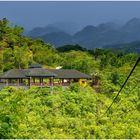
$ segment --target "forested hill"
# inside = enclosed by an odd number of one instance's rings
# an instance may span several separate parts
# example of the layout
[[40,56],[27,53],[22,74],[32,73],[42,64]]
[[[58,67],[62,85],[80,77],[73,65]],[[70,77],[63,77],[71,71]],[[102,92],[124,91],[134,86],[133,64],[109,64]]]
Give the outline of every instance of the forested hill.
[[7,19],[0,20],[0,71],[3,72],[13,68],[27,68],[29,64],[36,63],[42,64],[46,68],[56,68],[58,65],[65,69],[76,69],[82,72],[92,75],[94,81],[89,81],[89,84],[85,87],[81,86],[77,83],[71,84],[71,86],[66,88],[58,87],[53,87],[53,95],[51,89],[52,88],[38,88],[33,87],[27,90],[23,89],[16,89],[13,87],[7,87],[1,90],[0,91],[0,139],[11,139],[23,138],[27,139],[32,138],[36,139],[43,138],[67,138],[65,139],[71,138],[76,139],[80,138],[101,139],[136,139],[140,138],[140,86],[140,64],[138,64],[124,88],[110,109],[105,113],[107,109],[120,89],[135,63],[139,55],[135,53],[131,53],[113,52],[107,49],[101,49],[87,50],[77,45],[71,46],[67,45],[56,50],[51,44],[44,43],[42,40],[34,39],[29,38],[23,35],[23,28],[18,26],[10,26],[11,25]]
[[114,52],[118,52],[131,53],[140,53],[140,41],[133,41],[135,42],[127,43],[112,45],[105,46],[102,48],[106,49],[109,49]]
[[1,72],[6,71],[13,68],[26,68],[32,63],[37,63],[41,64],[45,67],[49,67],[54,68],[58,66],[61,66],[66,69],[76,69],[89,74],[90,74],[97,70],[94,68],[99,68],[103,69],[107,66],[109,65],[118,67],[123,66],[126,62],[127,64],[127,59],[130,55],[134,57],[134,61],[137,56],[137,54],[127,54],[123,56],[118,54],[121,52],[115,53],[105,49],[100,49],[88,50],[78,45],[69,45],[63,46],[57,49],[57,50],[50,44],[48,44],[38,39],[32,39],[25,36],[23,34],[24,29],[22,27],[18,26],[13,26],[15,27],[10,26],[10,22],[6,19],[2,19],[4,20],[0,20],[0,52],[1,50],[0,57],[0,70]]

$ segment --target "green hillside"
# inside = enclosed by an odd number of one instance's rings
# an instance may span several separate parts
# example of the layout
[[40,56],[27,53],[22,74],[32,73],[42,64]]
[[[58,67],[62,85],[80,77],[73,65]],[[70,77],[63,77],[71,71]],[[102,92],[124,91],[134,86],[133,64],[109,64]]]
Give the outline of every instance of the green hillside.
[[114,99],[131,70],[139,56],[137,53],[133,53],[113,52],[107,49],[101,49],[89,50],[83,49],[79,46],[74,50],[72,45],[69,50],[64,47],[57,51],[53,45],[44,43],[42,40],[37,40],[26,37],[21,33],[24,31],[22,27],[16,26],[12,27],[7,19],[0,20],[0,71],[3,72],[13,68],[28,68],[28,65],[35,63],[41,64],[47,68],[54,68],[61,65],[65,69],[76,69],[82,72],[92,75],[93,79],[86,87],[82,87],[77,83],[66,88],[60,87],[54,87],[54,89],[48,88],[31,88],[27,90],[23,89],[17,89],[13,87],[6,87],[0,91],[0,138],[4,139],[31,138],[37,139],[42,138],[72,138],[76,139],[80,138],[103,139],[136,139],[140,138],[140,82],[140,63],[136,68],[120,94],[108,112],[106,114],[105,112]]
[[112,101],[114,94],[109,93],[110,97],[105,94],[98,94],[92,89],[88,87],[83,89],[80,87],[78,92],[70,88],[70,89],[64,91],[60,88],[55,88],[52,96],[49,89],[39,89],[33,88],[29,90],[25,90],[21,89],[17,90],[9,87],[2,90],[0,96],[1,111],[0,118],[0,138],[18,138],[23,139],[36,138],[72,138],[76,139],[80,138],[105,139],[111,138],[116,139],[123,139],[140,138],[140,129],[139,125],[140,119],[139,117],[140,113],[140,98],[138,88],[133,91],[129,93],[130,89],[124,91],[107,114],[103,115],[109,105]]

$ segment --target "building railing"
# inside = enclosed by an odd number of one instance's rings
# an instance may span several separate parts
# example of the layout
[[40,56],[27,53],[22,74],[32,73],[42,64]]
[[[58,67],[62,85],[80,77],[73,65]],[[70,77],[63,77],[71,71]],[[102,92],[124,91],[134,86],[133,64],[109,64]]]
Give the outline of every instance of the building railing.
[[18,87],[23,86],[25,87],[28,86],[26,87],[31,86],[49,86],[47,87],[56,86],[68,86],[71,84],[69,82],[66,82],[62,83],[30,83],[30,85],[29,85],[25,83],[0,83],[2,86],[17,86],[15,87],[20,86]]
[[69,86],[71,84],[69,83],[31,83],[31,86]]
[[24,83],[5,83],[6,86],[28,86]]

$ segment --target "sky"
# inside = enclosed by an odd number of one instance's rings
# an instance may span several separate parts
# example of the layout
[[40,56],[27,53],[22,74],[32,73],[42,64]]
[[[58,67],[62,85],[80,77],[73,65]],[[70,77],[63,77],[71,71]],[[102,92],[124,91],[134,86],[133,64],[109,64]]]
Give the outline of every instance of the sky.
[[136,2],[130,1],[78,1],[28,1],[0,1],[0,19],[5,18],[6,18],[11,22],[14,24],[17,24],[24,27],[25,29],[29,30],[32,28],[42,26],[56,22],[73,22],[79,24],[80,26],[91,25],[97,25],[101,23],[110,22],[114,21],[115,22],[119,23],[123,23],[129,20],[134,17],[140,18],[140,1],[134,1]]

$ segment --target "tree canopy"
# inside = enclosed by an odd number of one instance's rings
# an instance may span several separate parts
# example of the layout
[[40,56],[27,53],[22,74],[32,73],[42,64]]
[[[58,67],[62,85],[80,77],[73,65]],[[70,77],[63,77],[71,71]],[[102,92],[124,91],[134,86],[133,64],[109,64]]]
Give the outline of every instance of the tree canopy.
[[38,63],[46,67],[54,68],[61,65],[63,69],[76,69],[82,72],[92,75],[94,79],[88,86],[82,87],[77,83],[66,88],[60,87],[54,87],[54,93],[51,94],[50,88],[40,88],[40,89],[33,87],[27,90],[23,89],[18,89],[11,87],[7,87],[1,90],[0,91],[0,138],[22,138],[73,138],[77,139],[80,138],[103,139],[125,139],[140,138],[140,93],[139,95],[140,87],[139,81],[140,77],[140,63],[136,68],[123,90],[113,105],[108,112],[104,114],[106,110],[116,95],[128,75],[139,55],[136,53],[127,53],[119,52],[115,53],[110,50],[104,49],[87,50],[78,45],[67,45],[57,49],[53,45],[46,43],[39,39],[32,39],[25,36],[23,34],[24,29],[19,26],[12,26],[8,20],[4,18],[5,19],[0,20],[0,72],[4,72],[13,68],[26,68],[33,63]]

